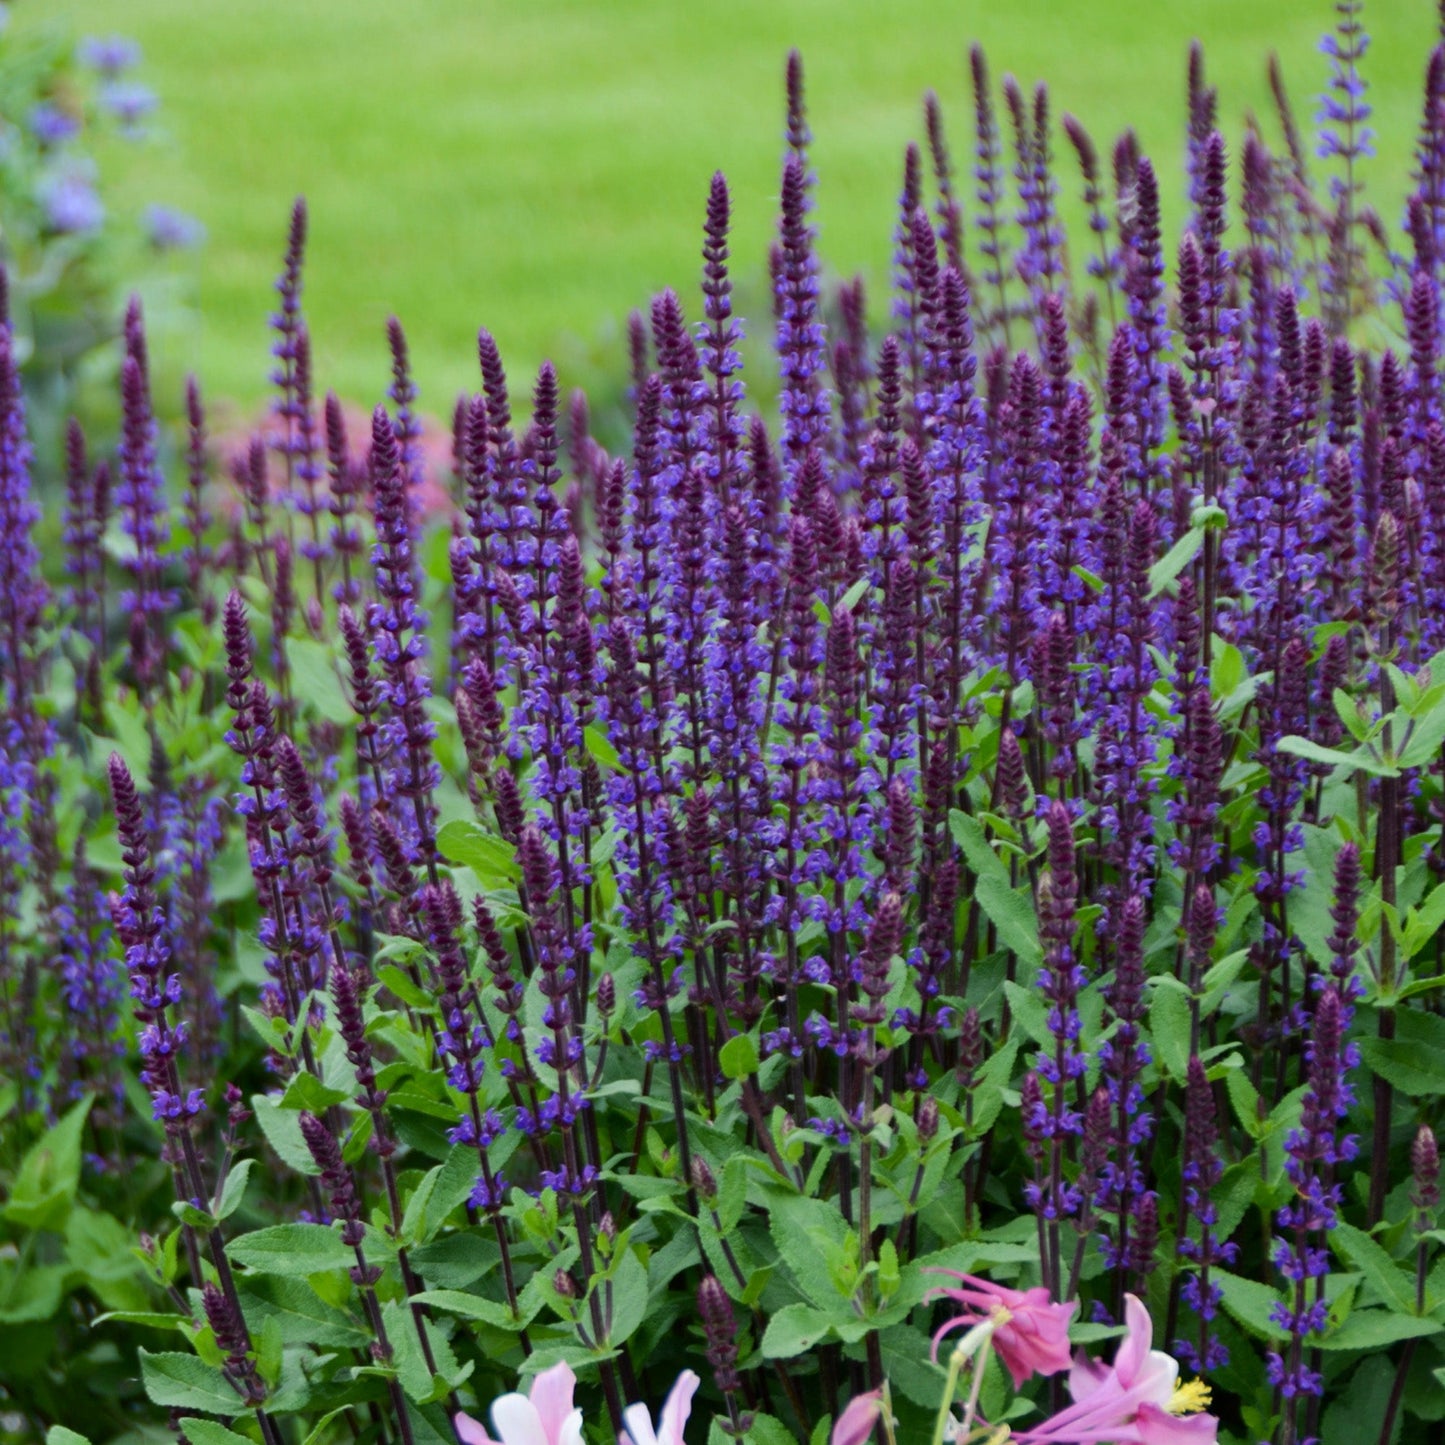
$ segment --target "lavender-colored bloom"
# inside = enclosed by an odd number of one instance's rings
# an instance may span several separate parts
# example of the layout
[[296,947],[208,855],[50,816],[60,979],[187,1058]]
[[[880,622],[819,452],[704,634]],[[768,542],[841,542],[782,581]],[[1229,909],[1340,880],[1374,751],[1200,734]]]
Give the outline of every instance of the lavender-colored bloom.
[[1198,1240],[1183,1233],[1178,1243],[1179,1254],[1193,1266],[1182,1284],[1181,1297],[1198,1320],[1198,1336],[1176,1340],[1175,1351],[1198,1372],[1222,1369],[1229,1361],[1229,1351],[1212,1328],[1222,1299],[1222,1288],[1209,1278],[1211,1269],[1217,1265],[1233,1265],[1238,1253],[1237,1245],[1221,1241],[1217,1235],[1218,1209],[1212,1198],[1212,1190],[1222,1177],[1224,1168],[1218,1149],[1218,1133],[1213,1092],[1198,1054],[1190,1056],[1187,1075],[1183,1148],[1183,1174],[1186,1210],[1199,1227]]
[[744,437],[743,424],[737,410],[743,395],[743,383],[736,379],[743,365],[737,348],[744,335],[743,327],[733,313],[728,265],[728,234],[731,216],[731,204],[726,180],[720,171],[713,176],[709,194],[704,249],[704,309],[707,320],[702,337],[702,365],[713,379],[711,415],[707,428],[713,469],[711,480],[722,505],[726,506],[732,499]]
[[1105,1000],[1117,1025],[1111,1037],[1099,1045],[1098,1054],[1113,1115],[1109,1158],[1100,1171],[1096,1205],[1114,1216],[1113,1228],[1103,1236],[1103,1252],[1107,1265],[1119,1272],[1121,1284],[1138,1248],[1142,1209],[1149,1195],[1138,1155],[1153,1133],[1153,1115],[1146,1109],[1144,1093],[1139,1080],[1153,1055],[1141,1038],[1140,1026],[1145,1014],[1143,945],[1146,918],[1143,900],[1137,895],[1127,898],[1119,912],[1113,981],[1105,988]]
[[997,300],[995,311],[986,318],[987,326],[1001,326],[1005,346],[1009,340],[1009,306],[1006,284],[1011,267],[1001,210],[1004,197],[1000,146],[985,55],[977,43],[969,51],[976,120],[975,175],[977,187],[977,209],[974,224],[984,237],[979,245],[986,262],[978,280],[986,288],[992,288]]
[[427,616],[416,603],[420,594],[402,460],[386,410],[378,406],[373,416],[371,472],[377,539],[372,555],[378,600],[368,606],[367,621],[382,678],[380,695],[391,711],[382,731],[394,763],[387,787],[393,795],[411,800],[411,815],[405,823],[420,862],[433,869],[436,851],[431,793],[439,781],[439,771],[430,751],[436,731],[425,710],[431,689],[425,666]]
[[147,693],[163,681],[162,672],[168,641],[164,633],[164,617],[175,604],[175,595],[164,586],[161,552],[169,539],[164,489],[156,459],[156,429],[152,413],[145,343],[139,301],[133,298],[125,316],[126,354],[121,373],[122,421],[119,486],[115,497],[122,527],[134,544],[134,555],[126,560],[133,586],[120,598],[120,607],[130,614],[129,638],[132,664],[139,686]]
[[77,55],[81,62],[108,78],[113,78],[138,64],[141,58],[141,47],[137,42],[127,37],[113,35],[108,37],[87,37],[80,42],[77,48]]
[[[124,992],[122,971],[112,953],[111,929],[99,906],[102,898],[98,877],[88,865],[83,842],[77,843],[71,879],[57,921],[60,950],[58,959],[65,1005],[73,1020],[65,1069],[70,1078],[69,1096],[75,1098],[88,1088],[98,1091],[103,1116],[112,1121],[124,1100],[123,1079],[117,1062],[126,1054],[126,1045],[120,1029],[119,1004]],[[7,851],[0,841],[0,855]]]
[[1372,112],[1364,97],[1368,87],[1358,67],[1368,48],[1369,38],[1359,18],[1363,5],[1362,0],[1337,0],[1335,7],[1338,17],[1335,33],[1322,38],[1320,49],[1330,60],[1330,77],[1327,90],[1320,98],[1318,155],[1322,158],[1339,157],[1345,165],[1346,177],[1332,180],[1332,190],[1337,201],[1349,195],[1357,184],[1352,170],[1355,160],[1373,155],[1373,133],[1365,124]]
[[790,461],[789,480],[794,477],[808,451],[822,442],[829,424],[829,399],[819,380],[823,371],[824,331],[819,319],[819,264],[814,251],[815,231],[807,222],[807,175],[805,162],[793,153],[785,165],[782,185],[780,231],[781,259],[775,300],[778,311],[776,346],[782,383],[780,407],[783,417],[783,445]]
[[212,940],[215,907],[210,873],[224,843],[224,803],[213,792],[212,779],[194,773],[180,780],[174,805],[167,820],[168,848],[174,860],[170,928],[178,949],[182,983],[185,993],[184,1008],[193,1054],[204,1063],[213,1062],[222,1048],[222,1006],[216,986],[216,952]]
[[12,720],[27,713],[36,681],[29,655],[48,594],[41,575],[40,558],[34,535],[41,511],[31,491],[31,453],[27,434],[24,401],[9,326],[0,325],[0,701],[7,703]]
[[1283,1396],[1289,1417],[1295,1417],[1297,1397],[1322,1393],[1323,1379],[1305,1360],[1309,1340],[1326,1332],[1329,1308],[1313,1283],[1328,1272],[1329,1258],[1325,1242],[1338,1217],[1343,1191],[1334,1167],[1356,1157],[1355,1137],[1339,1135],[1339,1125],[1354,1099],[1344,1074],[1358,1063],[1358,1050],[1344,1039],[1342,1001],[1333,984],[1318,998],[1307,1060],[1307,1083],[1300,1123],[1285,1139],[1286,1171],[1295,1187],[1295,1198],[1277,1212],[1278,1234],[1273,1253],[1274,1262],[1286,1278],[1286,1300],[1275,1305],[1270,1318],[1291,1334],[1287,1352],[1271,1351],[1267,1359],[1267,1375]]
[[160,204],[152,204],[146,207],[142,215],[142,223],[150,243],[158,251],[194,249],[205,240],[207,232],[204,224],[194,217],[172,207]]
[[1153,166],[1146,156],[1140,158],[1135,172],[1132,222],[1124,251],[1122,284],[1127,302],[1129,335],[1138,361],[1133,404],[1137,419],[1139,450],[1137,479],[1142,495],[1149,496],[1159,479],[1167,474],[1167,462],[1154,455],[1163,445],[1166,411],[1162,357],[1169,344],[1163,289],[1164,263],[1161,241],[1159,185]]
[[41,182],[39,193],[49,227],[54,231],[63,234],[87,235],[98,231],[105,221],[106,211],[88,176],[78,172],[65,172]]
[[122,853],[124,889],[112,902],[113,922],[125,952],[134,1011],[141,1030],[142,1077],[152,1096],[155,1118],[164,1123],[168,1134],[178,1134],[203,1109],[201,1090],[192,1090],[183,1096],[179,1085],[177,1056],[185,1041],[185,1025],[172,1025],[167,1010],[182,1001],[180,978],[171,970],[172,950],[167,924],[155,890],[156,875],[143,806],[128,768],[117,753],[110,756],[109,777]]
[[74,138],[80,132],[81,124],[79,117],[51,102],[41,102],[32,108],[28,120],[31,132],[43,147],[55,148]]
[[1015,173],[1019,203],[1017,219],[1025,240],[1016,260],[1017,273],[1028,289],[1036,326],[1040,326],[1042,297],[1058,291],[1059,267],[1057,257],[1063,238],[1055,223],[1053,201],[1057,190],[1051,172],[1048,139],[1048,93],[1044,84],[1037,87],[1030,107],[1013,77],[1005,77],[1004,94],[1013,129],[1015,145]]
[[142,133],[142,123],[158,106],[158,96],[146,86],[133,82],[110,80],[100,88],[100,104],[115,117],[124,134],[135,138]]
[[[235,1301],[208,1280],[202,1288],[202,1303],[207,1322],[218,1346],[225,1356],[227,1369],[247,1406],[259,1405],[266,1399],[266,1388],[257,1368],[252,1345],[243,1317]],[[309,1119],[313,1116],[303,1114],[302,1119]]]
[[1078,1213],[1082,1202],[1081,1189],[1064,1177],[1062,1165],[1069,1138],[1083,1135],[1083,1117],[1074,1105],[1076,1081],[1082,1078],[1088,1061],[1080,1046],[1081,1021],[1076,1000],[1087,980],[1075,951],[1078,880],[1071,818],[1066,805],[1055,800],[1047,814],[1049,870],[1040,876],[1037,893],[1044,958],[1038,983],[1049,1005],[1047,1024],[1052,1043],[1037,1054],[1034,1077],[1039,1098],[1024,1126],[1040,1149],[1047,1142],[1048,1174],[1025,1188],[1027,1203],[1038,1213],[1048,1245],[1047,1276],[1057,1297],[1062,1289],[1059,1222]]

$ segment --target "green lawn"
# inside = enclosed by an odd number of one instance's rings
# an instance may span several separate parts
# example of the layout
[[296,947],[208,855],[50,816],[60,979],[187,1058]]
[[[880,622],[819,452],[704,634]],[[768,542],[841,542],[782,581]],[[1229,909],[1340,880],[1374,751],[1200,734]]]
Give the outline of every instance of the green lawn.
[[[784,54],[794,44],[805,54],[825,259],[833,272],[885,277],[902,145],[921,131],[919,98],[931,86],[942,96],[956,158],[965,164],[972,134],[965,47],[982,40],[996,72],[1050,81],[1057,110],[1073,110],[1103,143],[1132,123],[1178,197],[1185,47],[1200,36],[1230,132],[1251,107],[1273,128],[1263,66],[1269,49],[1280,51],[1302,118],[1310,118],[1326,66],[1315,45],[1333,13],[1321,0],[1017,0],[996,4],[901,0],[886,24],[878,0],[307,0],[34,0],[14,6],[15,25],[68,24],[83,33],[128,32],[145,47],[144,79],[162,94],[165,133],[155,145],[109,157],[124,204],[160,199],[198,214],[211,233],[192,283],[203,321],[170,364],[197,368],[210,392],[254,403],[264,392],[268,363],[266,325],[290,199],[304,192],[313,215],[306,297],[321,383],[365,403],[385,387],[384,318],[394,311],[407,326],[425,404],[438,413],[474,378],[474,331],[484,324],[498,335],[519,391],[542,356],[555,356],[567,382],[595,376],[600,354],[622,353],[618,323],[663,284],[694,289],[702,210],[711,171],[722,167],[734,188],[737,268],[758,294],[777,192]],[[1428,0],[1395,0],[1366,9],[1374,44],[1368,59],[1381,156],[1370,172],[1376,202],[1392,224],[1399,215],[1435,10]],[[1070,189],[1074,171],[1066,151],[1059,172]]]

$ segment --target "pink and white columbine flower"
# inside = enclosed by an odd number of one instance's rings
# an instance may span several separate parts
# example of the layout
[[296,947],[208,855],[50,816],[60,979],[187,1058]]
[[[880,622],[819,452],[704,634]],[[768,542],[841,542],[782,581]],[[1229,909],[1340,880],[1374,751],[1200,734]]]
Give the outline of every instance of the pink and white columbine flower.
[[620,1438],[620,1445],[665,1445],[684,1445],[683,1432],[690,1413],[692,1399],[700,1384],[700,1377],[692,1370],[684,1370],[678,1377],[663,1406],[658,1430],[654,1431],[652,1418],[646,1404],[636,1403],[628,1406],[623,1412],[625,1429]]
[[1202,1411],[1209,1402],[1209,1389],[1198,1381],[1178,1384],[1179,1364],[1167,1354],[1151,1350],[1152,1324],[1146,1308],[1134,1295],[1127,1295],[1125,1309],[1128,1332],[1111,1365],[1105,1366],[1079,1353],[1072,1367],[1069,1382],[1074,1403],[1036,1427],[1018,1433],[1015,1438],[1023,1445],[1168,1445],[1217,1445],[1218,1420]]
[[498,1439],[494,1441],[479,1422],[460,1411],[454,1418],[454,1426],[463,1445],[582,1445],[582,1409],[572,1407],[576,1377],[568,1364],[561,1362],[534,1377],[529,1397],[515,1392],[498,1397],[491,1406],[491,1417]]
[[1078,1306],[1077,1301],[1066,1304],[1051,1302],[1048,1289],[1041,1287],[1020,1291],[950,1270],[936,1270],[961,1281],[963,1288],[941,1288],[931,1294],[933,1298],[943,1297],[963,1306],[963,1313],[946,1323],[933,1337],[935,1357],[940,1340],[953,1331],[992,1319],[996,1323],[990,1341],[1018,1388],[1035,1373],[1047,1376],[1071,1367],[1068,1339],[1069,1323]]

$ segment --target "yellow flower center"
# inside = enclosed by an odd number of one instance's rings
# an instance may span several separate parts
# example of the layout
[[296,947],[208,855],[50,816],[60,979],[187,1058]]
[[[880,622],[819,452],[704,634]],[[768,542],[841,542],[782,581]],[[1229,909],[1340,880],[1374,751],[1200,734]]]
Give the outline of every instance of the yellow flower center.
[[1180,1415],[1191,1414],[1202,1411],[1207,1408],[1211,1401],[1211,1389],[1203,1380],[1196,1379],[1177,1385],[1166,1407],[1169,1414]]

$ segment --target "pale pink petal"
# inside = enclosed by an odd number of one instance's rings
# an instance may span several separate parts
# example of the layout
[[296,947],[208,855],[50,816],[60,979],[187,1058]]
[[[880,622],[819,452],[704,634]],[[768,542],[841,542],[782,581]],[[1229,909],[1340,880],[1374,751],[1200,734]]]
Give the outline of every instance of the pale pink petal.
[[1141,1445],[1217,1445],[1218,1420],[1212,1415],[1203,1413],[1184,1416],[1172,1415],[1151,1403],[1141,1405],[1134,1424]]
[[1047,1290],[1040,1289],[1017,1295],[1009,1319],[997,1328],[993,1341],[996,1351],[1010,1373],[1017,1388],[1034,1374],[1051,1375],[1070,1368],[1069,1325],[1078,1303],[1051,1304]]
[[492,1421],[501,1445],[552,1445],[546,1435],[537,1408],[528,1398],[515,1392],[496,1398],[491,1409]]
[[865,1445],[871,1435],[881,1410],[881,1390],[875,1390],[852,1398],[831,1429],[830,1445]]
[[628,1405],[623,1411],[624,1429],[622,1439],[634,1445],[658,1445],[657,1439],[648,1407],[643,1403]]
[[562,1445],[564,1426],[573,1411],[573,1399],[576,1377],[565,1360],[538,1374],[533,1381],[529,1398],[537,1412],[547,1445]]
[[458,1412],[454,1417],[454,1427],[462,1445],[495,1445],[487,1434],[483,1426],[473,1418],[463,1412]]
[[1135,1379],[1132,1388],[1137,1392],[1139,1399],[1160,1407],[1166,1406],[1173,1395],[1178,1382],[1179,1372],[1178,1362],[1168,1355],[1158,1351],[1151,1351]]
[[1071,1397],[1076,1403],[1086,1400],[1107,1381],[1113,1378],[1113,1371],[1102,1363],[1091,1358],[1081,1349],[1075,1353],[1070,1371],[1069,1386]]
[[689,1417],[692,1399],[700,1385],[700,1377],[692,1370],[684,1370],[678,1377],[664,1404],[661,1417],[660,1445],[684,1445],[684,1430]]
[[1152,1321],[1147,1309],[1136,1296],[1128,1293],[1125,1297],[1125,1320],[1128,1332],[1115,1357],[1113,1367],[1123,1385],[1127,1388],[1133,1384],[1137,1375],[1143,1370],[1150,1352],[1152,1340]]
[[563,1421],[558,1438],[559,1445],[583,1445],[583,1436],[582,1431],[583,1413],[580,1408],[575,1408]]

